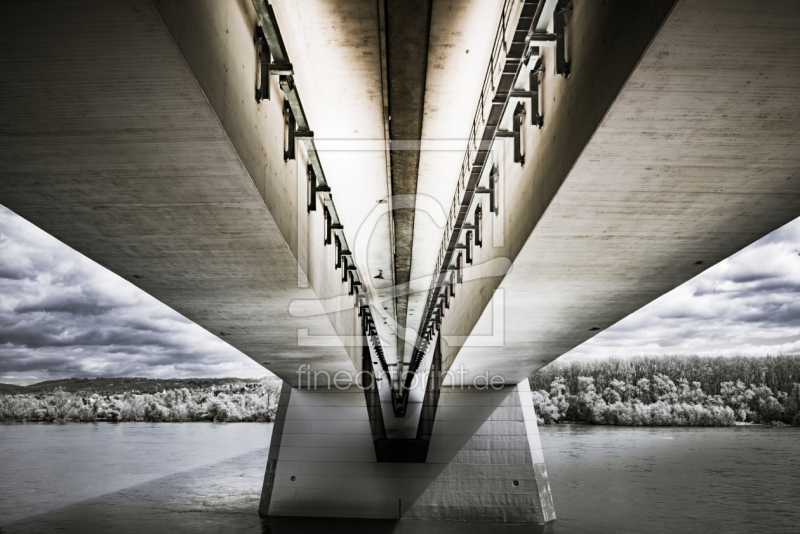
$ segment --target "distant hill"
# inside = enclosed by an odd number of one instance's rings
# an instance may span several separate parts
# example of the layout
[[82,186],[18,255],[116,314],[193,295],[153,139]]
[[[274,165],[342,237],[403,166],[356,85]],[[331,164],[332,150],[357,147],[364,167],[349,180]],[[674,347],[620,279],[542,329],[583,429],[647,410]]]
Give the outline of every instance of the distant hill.
[[77,378],[46,381],[25,386],[0,383],[0,394],[34,393],[54,390],[60,388],[67,392],[88,391],[107,394],[113,394],[134,391],[153,394],[165,390],[171,390],[185,388],[203,388],[231,383],[252,382],[259,382],[255,379],[223,378],[152,379],[139,377],[121,377],[117,378]]
[[25,385],[23,386],[8,384],[0,383],[0,394],[11,394],[22,393],[26,391]]

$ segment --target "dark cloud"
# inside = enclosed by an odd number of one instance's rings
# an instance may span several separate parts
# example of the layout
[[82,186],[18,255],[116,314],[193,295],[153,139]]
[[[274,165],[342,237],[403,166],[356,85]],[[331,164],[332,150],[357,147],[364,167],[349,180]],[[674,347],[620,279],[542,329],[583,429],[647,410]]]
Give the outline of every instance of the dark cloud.
[[103,305],[95,302],[91,302],[69,299],[64,300],[54,299],[48,299],[49,302],[43,302],[21,305],[12,310],[18,314],[33,313],[37,312],[44,313],[66,313],[71,315],[90,316],[104,315],[115,308],[110,305]]
[[0,381],[28,382],[72,376],[126,376],[171,377],[262,376],[268,373],[249,358],[124,280],[79,254],[0,205]]
[[756,282],[775,279],[777,276],[773,274],[761,273],[741,273],[743,274],[733,276],[730,281],[735,284],[749,284],[753,282]]
[[28,278],[27,274],[22,271],[16,271],[11,267],[4,265],[0,265],[0,279],[4,279],[16,281],[21,280]]

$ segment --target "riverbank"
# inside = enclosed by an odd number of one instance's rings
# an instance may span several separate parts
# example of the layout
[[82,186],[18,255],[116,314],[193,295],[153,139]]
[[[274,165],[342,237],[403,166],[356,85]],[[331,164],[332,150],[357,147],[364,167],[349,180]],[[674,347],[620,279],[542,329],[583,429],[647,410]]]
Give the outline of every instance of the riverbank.
[[733,426],[737,423],[762,423],[768,425],[800,425],[800,356],[703,358],[670,356],[573,362],[565,364],[554,363],[537,373],[530,378],[534,406],[541,425],[569,421],[604,425],[635,426]]
[[[29,392],[0,395],[0,422],[96,422],[100,421],[119,422],[266,422],[273,421],[279,398],[281,381],[275,379],[253,380],[221,379],[217,380],[202,379],[183,381],[160,381],[141,379],[122,378],[118,379],[104,379],[103,384],[89,380],[77,384],[85,386],[69,392],[59,385],[47,388],[40,387]],[[206,387],[193,387],[193,383],[212,382]],[[156,386],[164,388],[148,394]]]
[[[541,425],[568,421],[599,425],[638,426],[733,426],[739,423],[762,423],[768,425],[800,425],[800,356],[785,355],[772,357],[747,357],[703,358],[692,356],[672,356],[584,361],[568,363],[554,362],[530,377],[533,402]],[[100,378],[63,380],[0,389],[0,422],[267,422],[274,419],[282,383],[277,379],[250,380],[234,379],[187,379]]]

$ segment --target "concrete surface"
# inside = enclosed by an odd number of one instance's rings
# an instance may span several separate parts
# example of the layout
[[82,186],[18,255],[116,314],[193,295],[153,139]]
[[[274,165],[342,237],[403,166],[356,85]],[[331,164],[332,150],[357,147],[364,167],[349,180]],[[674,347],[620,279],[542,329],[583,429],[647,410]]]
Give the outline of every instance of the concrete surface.
[[374,223],[370,219],[373,211],[382,207],[391,193],[388,152],[384,149],[388,139],[384,124],[384,102],[380,56],[379,5],[373,0],[301,0],[272,2],[284,41],[293,63],[296,81],[320,151],[320,157],[350,244],[354,248],[360,230],[369,237],[365,261],[358,264],[360,277],[374,306],[373,312],[387,361],[395,362],[396,334],[392,328],[395,315],[395,302],[392,291],[395,284],[392,250],[391,213],[383,215]]
[[[298,300],[323,313],[318,299],[341,294],[346,287],[334,267],[333,247],[322,246],[322,210],[307,215],[304,202],[298,206],[298,181],[305,197],[305,165],[301,148],[297,161],[283,162],[282,93],[273,86],[273,100],[258,104],[254,101],[255,51],[251,41],[256,19],[246,4],[208,2],[181,15],[182,30],[170,34],[150,1],[135,0],[120,2],[32,2],[3,4],[0,69],[0,169],[0,198],[5,206],[217,335],[292,384],[299,364],[312,364],[334,372],[360,369],[360,347],[344,347],[337,335],[352,335],[360,328],[354,310],[297,318],[288,313],[290,302]],[[325,347],[298,341],[301,329],[327,340]],[[298,269],[298,242],[304,244],[306,259]],[[187,60],[174,42],[183,43]],[[298,239],[298,226],[307,239]]]
[[499,522],[546,522],[555,518],[528,381],[518,385],[480,391],[464,388],[443,388],[426,463],[377,463],[363,392],[356,387],[346,391],[284,388],[272,437],[268,468],[259,512],[275,516],[342,517]]
[[[432,0],[385,0],[385,7],[388,105],[390,118],[389,129],[391,139],[412,144],[422,137],[424,100],[426,88],[425,77],[427,70]],[[402,333],[406,327],[408,307],[407,285],[410,279],[415,215],[413,204],[409,207],[395,210],[393,214],[395,227],[394,236],[394,268],[398,293],[395,300],[398,331]],[[392,194],[396,196],[416,194],[420,154],[418,150],[404,148],[399,150],[391,149]],[[398,361],[403,362],[407,343],[402,334],[398,339]],[[402,373],[403,366],[399,365],[398,372]]]
[[[425,85],[424,118],[422,125],[423,148],[419,155],[419,173],[415,191],[417,195],[433,198],[446,214],[452,201],[469,134],[504,2],[500,0],[464,1],[434,0],[431,15],[431,33]],[[414,227],[410,277],[411,282],[406,323],[406,327],[417,333],[429,290],[429,279],[435,267],[443,230],[428,214],[418,211],[414,221]],[[412,357],[413,345],[406,344],[403,356],[408,363]]]
[[[546,51],[545,119],[542,131],[527,125],[524,167],[506,161],[499,183],[504,245],[476,249],[479,264],[495,257],[512,257],[515,265],[499,286],[506,291],[502,347],[458,347],[467,333],[477,338],[493,331],[491,308],[481,305],[492,298],[497,279],[463,283],[442,329],[450,344],[444,367],[464,365],[471,374],[497,373],[514,383],[668,291],[800,215],[800,103],[795,96],[800,77],[800,5],[794,3],[699,0],[680,0],[672,10],[672,2],[574,2],[573,36],[582,36],[572,44],[572,74],[569,79],[553,75],[553,57]],[[502,221],[484,217],[484,236]]]

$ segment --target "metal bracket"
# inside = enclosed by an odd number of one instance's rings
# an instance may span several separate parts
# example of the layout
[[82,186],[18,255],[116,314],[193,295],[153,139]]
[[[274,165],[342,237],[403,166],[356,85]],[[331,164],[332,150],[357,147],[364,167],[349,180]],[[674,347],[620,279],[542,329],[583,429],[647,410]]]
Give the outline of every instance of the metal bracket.
[[348,258],[343,255],[342,258],[343,272],[342,283],[348,282],[348,274],[352,271],[356,271],[357,269],[355,265],[348,261]]
[[[346,257],[348,257],[352,258],[352,255],[350,251],[346,249],[343,249],[338,252],[338,268],[346,264],[345,262],[347,261]],[[337,237],[337,241],[339,239],[338,235]]]
[[331,233],[330,228],[332,221],[332,217],[330,211],[327,206],[323,206],[323,221],[325,228],[325,234],[324,245],[328,245],[330,240]]
[[540,57],[536,64],[529,74],[529,83],[531,99],[531,124],[537,126],[540,130],[543,126],[543,111],[541,105],[542,101],[540,93],[541,79],[541,73],[543,72],[542,61]]
[[532,32],[526,40],[532,56],[532,48],[550,48],[558,46],[558,36],[556,33],[550,34],[552,33]]
[[[468,239],[472,239],[469,235],[470,233],[474,232],[474,244],[482,249],[481,230],[481,226],[482,210],[479,204],[474,211],[473,224],[467,223],[462,224],[462,231],[472,231],[468,233]],[[468,260],[468,264],[472,262]]]
[[[459,252],[456,256],[456,266],[451,265],[447,268],[450,272],[451,270],[449,287],[452,298],[456,296],[455,291],[455,285],[458,283],[462,283],[462,270],[463,266],[462,259],[462,254]],[[464,244],[456,247],[459,248],[464,248]]]
[[464,250],[466,254],[466,263],[470,264],[472,263],[471,258],[471,242],[472,240],[471,231],[466,231],[466,244],[462,244],[458,243],[454,246],[454,250]]
[[357,275],[355,271],[355,267],[353,267],[353,270],[349,272],[350,280],[349,295],[353,295],[361,292],[357,288],[361,287],[363,289],[361,282],[356,279]]
[[267,40],[261,25],[257,25],[254,39],[256,46],[256,52],[259,69],[258,81],[261,83],[256,87],[256,93],[255,97],[257,102],[270,99],[270,91],[269,82],[271,55]]
[[567,1],[561,0],[554,15],[554,31],[557,41],[555,55],[555,68],[556,74],[560,74],[567,78],[570,76],[570,66],[567,47],[567,31],[566,15],[572,12],[572,7]]
[[343,225],[336,223],[332,223],[332,216],[330,211],[326,205],[325,209],[325,213],[326,231],[324,245],[330,245],[333,243],[332,238],[332,230],[343,230]]
[[295,144],[296,122],[288,100],[284,102],[284,126],[285,130],[284,145],[284,160],[286,161],[295,159]]
[[309,186],[308,194],[309,196],[308,211],[316,211],[316,197],[318,192],[330,192],[330,186],[318,185],[316,174],[312,165],[309,164],[307,168],[307,173]]
[[448,266],[448,270],[450,271],[450,280],[448,286],[450,297],[455,298],[456,296],[455,290],[456,282],[456,275],[455,270],[458,268],[454,266]]
[[495,181],[498,173],[497,167],[495,164],[490,171],[489,184],[489,188],[483,188],[479,187],[475,189],[475,194],[488,194],[489,196],[490,211],[496,215],[499,215],[499,209],[496,202]]
[[524,105],[522,102],[518,102],[514,111],[513,120],[514,146],[514,162],[524,166],[524,157],[522,143],[523,142],[522,135],[522,125],[526,113]]
[[[524,155],[522,151],[522,131],[521,126],[526,112],[522,102],[518,102],[513,114],[512,125],[513,123],[512,131],[502,130],[496,131],[496,137],[505,138],[513,138],[514,142],[514,162],[524,165]],[[508,97],[525,98],[531,98],[531,91],[512,91]]]
[[474,215],[475,243],[478,247],[482,248],[481,228],[482,220],[482,209],[481,205],[478,205],[475,210]]
[[294,75],[292,63],[271,63],[269,66],[269,75]]
[[509,98],[531,98],[536,95],[530,91],[524,90],[514,90],[516,91],[511,91],[508,95]]

